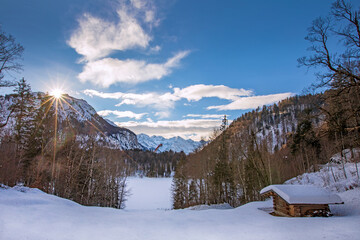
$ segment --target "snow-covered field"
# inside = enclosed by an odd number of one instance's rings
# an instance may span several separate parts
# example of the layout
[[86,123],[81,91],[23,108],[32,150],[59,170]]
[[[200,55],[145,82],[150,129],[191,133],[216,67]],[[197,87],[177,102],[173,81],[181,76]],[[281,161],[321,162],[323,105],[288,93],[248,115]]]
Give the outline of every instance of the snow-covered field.
[[211,206],[202,205],[182,210],[171,210],[171,178],[129,178],[128,185],[131,195],[127,201],[125,210],[119,210],[110,208],[92,207],[83,206],[68,200],[47,194],[39,190],[18,186],[11,188],[0,185],[0,240],[60,240],[123,239],[127,240],[138,239],[174,240],[179,239],[183,240],[200,239],[212,240],[241,239],[275,239],[279,240],[304,239],[333,239],[360,240],[360,182],[357,174],[360,164],[345,163],[345,172],[341,164],[330,163],[325,165],[317,172],[304,174],[289,180],[284,184],[294,184],[313,185],[337,192],[345,204],[341,205],[329,205],[334,217],[302,218],[274,217],[266,212],[272,207],[272,201],[254,202],[236,208],[232,208],[226,204]]
[[129,177],[127,182],[127,186],[129,190],[130,194],[126,203],[126,210],[150,210],[161,209],[163,210],[172,208],[172,199],[171,190],[172,178],[149,178]]
[[155,239],[159,240],[164,239],[204,239],[208,240],[215,239],[313,239],[359,239],[360,233],[360,189],[358,188],[344,192],[339,194],[346,204],[333,207],[334,216],[327,218],[297,218],[275,217],[258,208],[267,208],[272,205],[271,201],[250,203],[240,207],[232,209],[222,208],[218,209],[196,210],[187,209],[183,210],[121,210],[97,207],[85,207],[68,200],[44,193],[39,190],[22,187],[8,188],[0,188],[0,240],[8,240],[75,239],[79,240],[104,239]]

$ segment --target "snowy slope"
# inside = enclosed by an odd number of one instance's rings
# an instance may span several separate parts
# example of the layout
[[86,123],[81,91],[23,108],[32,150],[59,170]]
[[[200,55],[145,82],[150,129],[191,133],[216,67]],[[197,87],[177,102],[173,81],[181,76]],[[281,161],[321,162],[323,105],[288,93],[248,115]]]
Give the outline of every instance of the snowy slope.
[[270,152],[274,152],[277,149],[281,149],[288,142],[289,134],[293,133],[296,131],[298,124],[304,120],[305,110],[311,110],[310,116],[312,116],[311,120],[314,127],[319,127],[323,123],[324,115],[320,114],[318,107],[322,104],[319,95],[307,95],[303,96],[295,96],[281,101],[275,105],[269,106],[263,106],[262,110],[260,108],[244,114],[230,124],[229,129],[231,129],[230,133],[242,134],[247,135],[251,131],[255,132],[258,143],[262,142],[267,144],[267,148]]
[[[336,154],[331,157],[331,161],[324,165],[320,166],[320,170],[316,172],[306,173],[291,179],[285,182],[285,184],[306,185],[314,185],[335,192],[341,192],[358,187],[360,187],[360,163],[355,164],[352,159],[348,150],[344,150],[343,158],[344,164],[341,164],[341,158],[340,154]],[[359,159],[359,149],[353,150],[355,158]],[[351,162],[345,162],[345,160],[349,161]]]
[[359,239],[360,233],[360,204],[354,204],[360,200],[360,192],[358,188],[341,193],[341,198],[345,201],[345,205],[339,205],[333,210],[335,216],[327,218],[298,218],[276,217],[270,215],[261,209],[268,208],[272,206],[272,201],[258,202],[253,202],[234,209],[211,209],[199,211],[190,209],[166,211],[162,210],[118,210],[109,208],[91,207],[82,206],[67,200],[46,194],[36,189],[19,187],[7,189],[0,188],[0,239],[12,240],[75,239],[79,240],[106,239],[122,239],[131,240],[140,239],[175,240],[179,239],[183,240],[202,239],[212,240],[243,239],[276,239],[280,240],[315,239],[343,239],[352,240]]
[[151,136],[151,137],[145,134],[139,134],[137,135],[138,141],[146,150],[154,150],[160,144],[164,145],[157,150],[160,152],[169,151],[171,150],[175,152],[179,152],[183,151],[186,155],[192,152],[196,149],[200,147],[204,143],[200,142],[194,141],[190,139],[186,140],[180,137],[175,137],[168,139],[165,138],[161,136]]
[[[136,135],[128,129],[119,127],[110,123],[97,114],[94,108],[88,104],[85,100],[75,98],[65,94],[59,104],[58,114],[59,130],[61,132],[62,123],[69,122],[72,127],[77,130],[78,140],[82,141],[86,141],[89,137],[91,135],[108,146],[110,147],[122,149],[142,149],[142,146],[138,143]],[[0,100],[1,104],[0,109],[1,116],[7,116],[10,112],[7,108],[12,104],[14,96],[12,95],[8,95],[4,96],[0,96]],[[13,128],[15,123],[15,119],[11,118],[8,125],[3,130],[0,134],[12,135]],[[39,107],[41,102],[37,99],[35,108]],[[35,96],[40,95],[44,96],[44,93],[33,93]],[[5,120],[0,119],[2,123]]]

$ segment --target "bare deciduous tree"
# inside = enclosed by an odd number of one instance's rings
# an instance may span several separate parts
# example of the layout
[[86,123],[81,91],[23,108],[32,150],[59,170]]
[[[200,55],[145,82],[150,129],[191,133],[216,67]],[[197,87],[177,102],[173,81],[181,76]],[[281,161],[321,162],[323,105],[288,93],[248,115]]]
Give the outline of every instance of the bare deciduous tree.
[[20,44],[16,43],[15,39],[12,35],[8,35],[0,29],[0,87],[5,87],[12,86],[14,85],[13,81],[9,80],[5,80],[5,73],[14,72],[20,71],[22,69],[22,65],[18,61],[21,60],[24,49]]
[[[5,73],[16,71],[15,72],[22,70],[22,66],[19,62],[22,56],[24,49],[21,45],[15,42],[15,38],[11,35],[7,35],[6,33],[2,31],[1,26],[0,27],[0,87],[8,87],[17,85],[15,81],[5,79]],[[13,111],[12,109],[7,116],[0,118],[0,129],[6,126]]]
[[[360,13],[360,9],[356,11],[349,2],[342,0],[338,0],[333,3],[331,14],[327,17],[320,17],[314,20],[312,25],[308,30],[308,34],[306,38],[312,44],[309,50],[314,54],[307,57],[303,57],[297,60],[301,66],[314,67],[323,67],[327,71],[323,73],[318,74],[320,81],[315,87],[334,87],[334,85],[340,86],[346,88],[352,87],[360,85],[360,27],[359,23]],[[332,51],[330,45],[331,47],[332,40],[343,42],[343,48],[338,48],[343,51]]]
[[[333,3],[329,16],[325,18],[321,17],[316,19],[308,30],[308,36],[305,38],[313,44],[309,48],[313,55],[301,58],[298,60],[301,65],[309,67],[321,67],[325,69],[325,73],[319,73],[318,76],[320,81],[313,86],[316,88],[324,88],[327,90],[323,96],[325,100],[325,105],[320,107],[326,118],[328,136],[333,139],[335,146],[341,153],[348,148],[352,149],[356,147],[360,146],[360,22],[360,8],[356,11],[348,0],[337,0]],[[337,46],[336,50],[332,49],[337,40],[342,46]],[[345,169],[343,174],[346,176]]]

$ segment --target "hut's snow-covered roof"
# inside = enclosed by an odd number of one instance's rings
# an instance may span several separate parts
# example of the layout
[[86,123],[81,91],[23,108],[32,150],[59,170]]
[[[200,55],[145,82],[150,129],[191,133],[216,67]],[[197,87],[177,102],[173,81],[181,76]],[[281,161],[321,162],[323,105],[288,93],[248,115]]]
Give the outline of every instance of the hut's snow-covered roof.
[[339,204],[343,202],[339,196],[324,189],[313,186],[305,185],[269,185],[261,190],[259,194],[263,194],[270,191],[273,191],[290,204]]

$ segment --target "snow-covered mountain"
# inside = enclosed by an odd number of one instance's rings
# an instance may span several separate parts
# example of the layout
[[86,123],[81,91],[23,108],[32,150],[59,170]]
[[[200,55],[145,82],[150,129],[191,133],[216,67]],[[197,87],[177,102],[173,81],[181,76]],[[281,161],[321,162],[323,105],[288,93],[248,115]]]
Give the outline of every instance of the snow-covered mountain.
[[138,141],[146,150],[155,150],[159,144],[163,144],[162,145],[158,150],[160,152],[169,151],[171,150],[175,152],[179,152],[183,151],[186,155],[192,152],[204,144],[205,143],[201,142],[194,141],[190,139],[186,140],[180,137],[175,137],[168,139],[165,138],[161,136],[151,136],[151,137],[145,134],[139,134],[137,135]]
[[[75,98],[65,94],[59,104],[57,117],[58,119],[58,128],[61,133],[62,128],[70,128],[77,133],[77,139],[81,141],[85,141],[89,139],[90,136],[95,138],[97,141],[113,148],[124,149],[132,149],[153,150],[160,144],[162,144],[158,151],[160,152],[169,151],[180,152],[182,151],[187,154],[192,152],[204,143],[195,141],[190,139],[186,140],[180,137],[174,137],[169,139],[159,136],[153,136],[151,137],[145,134],[139,134],[138,136],[130,130],[125,128],[119,127],[108,119],[104,119],[96,113],[95,109],[84,100]],[[10,113],[9,109],[14,101],[14,95],[7,95],[5,96],[0,96],[0,103],[1,101],[0,111],[1,115],[0,122],[5,122],[6,118]],[[2,129],[0,136],[11,135],[15,125],[15,118],[12,114],[6,127]],[[33,93],[35,99],[35,109],[39,108],[41,104],[40,98],[46,95],[43,93]]]
[[[121,149],[143,149],[143,147],[138,143],[136,134],[128,129],[119,127],[110,123],[97,114],[94,108],[84,100],[75,98],[65,94],[58,104],[58,113],[57,117],[58,121],[58,128],[60,132],[65,128],[70,129],[77,135],[77,139],[81,141],[86,141],[90,136],[95,138],[99,142],[101,142],[109,147]],[[4,96],[0,96],[1,107],[0,110],[2,116],[8,116],[10,113],[9,108],[14,101],[14,95],[8,95]],[[15,123],[15,118],[11,115],[9,122],[0,134],[12,135]],[[41,102],[40,98],[46,95],[43,93],[33,93],[36,98],[35,103],[35,110],[40,108]],[[4,122],[2,118],[0,122]]]

